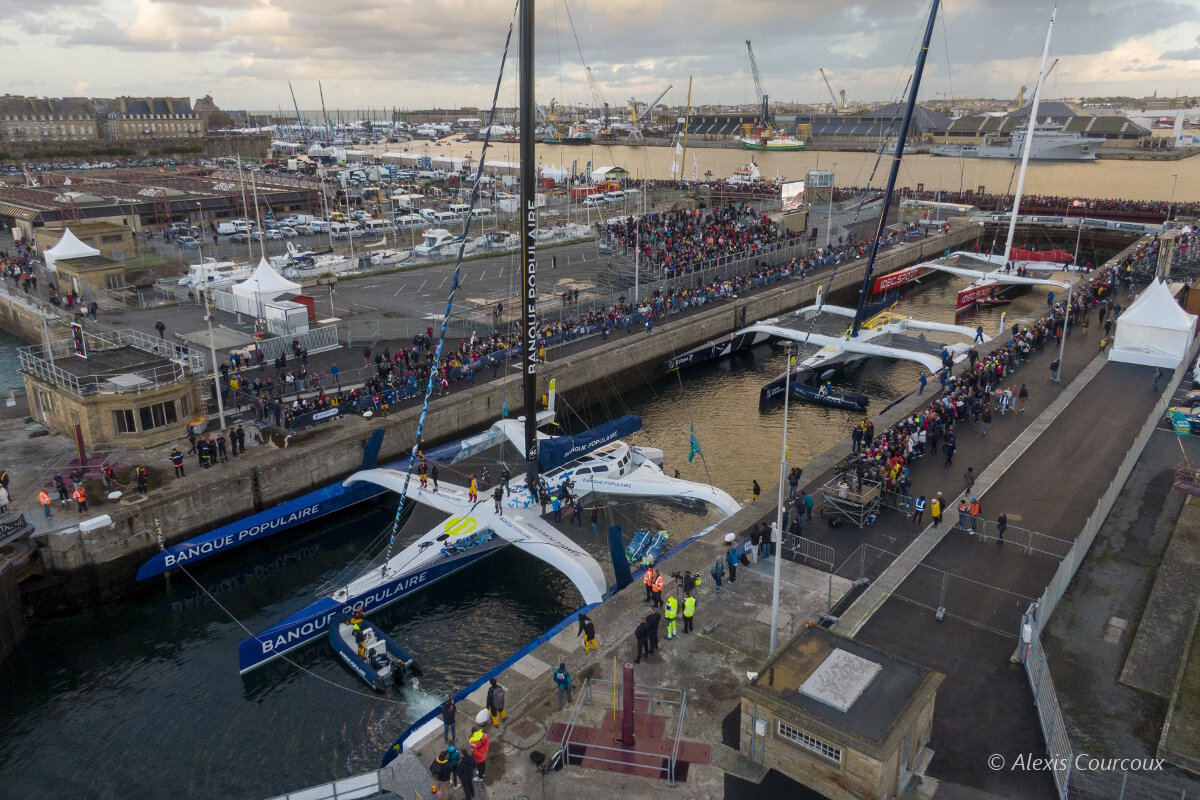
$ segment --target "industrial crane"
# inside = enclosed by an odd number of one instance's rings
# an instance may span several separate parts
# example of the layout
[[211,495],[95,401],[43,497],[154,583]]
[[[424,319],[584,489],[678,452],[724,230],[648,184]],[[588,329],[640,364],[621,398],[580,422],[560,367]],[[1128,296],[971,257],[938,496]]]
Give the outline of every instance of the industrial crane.
[[769,98],[763,91],[759,70],[750,40],[745,41],[747,48],[752,72],[752,76],[757,99],[760,109],[759,126],[763,134],[768,134],[773,130],[769,114]]
[[836,97],[832,87],[823,68],[819,68],[820,74],[829,92],[832,103],[832,110],[836,113],[843,114],[850,113],[846,103],[846,94],[843,89],[838,93],[840,96],[840,103],[837,95]]
[[631,97],[629,101],[630,107],[629,122],[632,127],[629,136],[629,140],[638,141],[642,140],[641,124],[650,118],[651,114],[668,92],[672,89],[674,85],[670,85],[651,102],[640,110],[636,99]]

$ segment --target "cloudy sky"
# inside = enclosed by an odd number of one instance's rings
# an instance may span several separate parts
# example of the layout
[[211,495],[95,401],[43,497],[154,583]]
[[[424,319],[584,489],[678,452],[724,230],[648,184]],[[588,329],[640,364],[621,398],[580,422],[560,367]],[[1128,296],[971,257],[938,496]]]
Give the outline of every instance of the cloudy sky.
[[[4,91],[18,94],[110,96],[120,94],[212,95],[223,108],[273,109],[292,106],[287,83],[292,80],[301,109],[319,108],[318,79],[331,109],[488,105],[513,4],[505,0],[117,0],[0,0],[0,45],[6,50]],[[828,99],[818,67],[853,101],[894,99],[902,92],[930,0],[562,0],[538,0],[538,100],[591,101],[583,64],[589,65],[600,96],[616,106],[633,96],[645,102],[673,83],[667,103],[684,103],[689,75],[694,76],[693,103],[743,103],[755,99],[744,40],[751,39],[767,94],[782,101],[821,102]],[[1061,60],[1046,88],[1049,96],[1200,93],[1200,22],[1196,0],[1061,0],[1052,52]],[[944,0],[929,59],[921,98],[980,96],[1013,97],[1021,84],[1033,84],[1050,11],[1050,0]],[[516,104],[513,60],[501,97],[502,104]]]

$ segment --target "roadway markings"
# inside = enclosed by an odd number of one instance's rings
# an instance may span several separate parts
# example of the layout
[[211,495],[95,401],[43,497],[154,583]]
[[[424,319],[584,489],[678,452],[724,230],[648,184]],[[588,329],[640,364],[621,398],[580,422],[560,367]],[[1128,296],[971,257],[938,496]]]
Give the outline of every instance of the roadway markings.
[[445,284],[448,279],[449,281],[449,276],[445,276],[447,277],[444,277],[442,283],[438,285],[440,286],[437,288],[442,288]]
[[403,292],[406,287],[407,283],[404,283],[395,291],[393,296],[396,297],[400,296],[401,292]]
[[418,289],[417,291],[419,292],[424,289],[425,286],[428,282],[428,280],[424,280],[421,285]]
[[486,276],[486,269],[482,270],[480,275],[478,279],[479,281],[483,281]]

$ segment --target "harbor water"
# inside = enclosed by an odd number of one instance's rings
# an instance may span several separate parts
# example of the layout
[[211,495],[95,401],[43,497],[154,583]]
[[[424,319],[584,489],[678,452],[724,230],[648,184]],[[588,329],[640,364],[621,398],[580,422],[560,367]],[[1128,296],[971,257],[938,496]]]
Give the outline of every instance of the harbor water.
[[[389,500],[381,500],[210,563],[196,565],[192,573],[207,592],[178,572],[133,597],[75,616],[36,625],[0,671],[0,797],[68,796],[94,798],[264,797],[375,768],[384,749],[412,720],[436,705],[442,692],[464,686],[578,607],[581,598],[567,579],[539,561],[510,547],[372,617],[415,655],[424,672],[399,692],[385,696],[369,691],[337,659],[323,640],[243,677],[237,674],[237,642],[307,604],[316,590],[362,552],[371,552],[395,513]],[[784,369],[783,354],[767,344],[729,360],[662,377],[623,398],[580,410],[580,419],[630,412],[641,414],[645,425],[632,441],[664,449],[666,469],[696,480],[710,480],[744,501],[755,478],[767,489],[778,475],[782,408],[757,411],[759,387]],[[846,437],[859,414],[793,403],[789,436],[791,462],[799,465]],[[898,397],[916,390],[917,366],[871,361],[845,369],[834,379],[869,393],[875,414]],[[662,504],[611,504],[606,513],[629,532],[640,525],[670,530],[673,542],[710,524],[715,517]],[[963,280],[938,278],[901,302],[898,313],[953,322],[954,296]],[[1045,292],[1034,290],[1009,305],[1010,320],[1034,315],[1045,307]],[[593,538],[588,530],[572,534],[600,559],[607,560],[603,531]],[[438,522],[437,515],[420,508],[404,530],[414,536]],[[959,321],[995,333],[1001,312],[991,310]],[[692,464],[687,461],[689,428],[693,423],[704,452]],[[626,636],[626,631],[600,631],[600,636]],[[470,721],[460,718],[460,737]]]
[[19,372],[19,365],[17,351],[23,344],[20,340],[4,331],[0,331],[0,396],[7,396],[10,390],[23,390],[24,384]]
[[[1174,190],[1174,201],[1200,201],[1200,155],[1177,161],[1115,160],[1103,159],[1088,163],[1031,161],[1024,189],[1026,198],[1038,195],[1117,199],[1169,201]],[[808,169],[833,169],[837,186],[867,186],[878,159],[877,153],[821,151],[784,152],[748,151],[727,148],[690,147],[681,166],[685,177],[703,180],[709,171],[715,180],[724,180],[738,167],[755,160],[763,178],[785,177],[791,180],[803,180]],[[941,157],[925,154],[908,154],[901,164],[897,187],[914,189],[921,183],[926,191],[954,192],[984,188],[987,193],[1013,194],[1019,162],[1005,160]],[[634,147],[604,143],[584,146],[537,145],[537,155],[544,165],[576,170],[583,175],[590,160],[593,169],[611,165],[625,167],[634,178],[670,179],[672,162],[678,161],[673,147]],[[478,157],[482,148],[481,142],[413,142],[364,148],[371,152],[409,152],[432,156]],[[486,160],[515,163],[519,161],[517,144],[499,142],[490,144]],[[888,161],[883,160],[872,185],[882,186]]]

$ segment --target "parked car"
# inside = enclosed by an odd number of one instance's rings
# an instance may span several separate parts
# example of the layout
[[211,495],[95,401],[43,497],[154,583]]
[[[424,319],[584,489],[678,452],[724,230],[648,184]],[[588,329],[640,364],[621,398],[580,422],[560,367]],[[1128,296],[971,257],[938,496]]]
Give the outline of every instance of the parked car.
[[264,235],[266,239],[273,240],[282,240],[284,237],[282,233],[277,229],[273,228],[267,230]]
[[296,238],[298,234],[296,230],[289,226],[286,225],[279,228],[279,233],[285,238]]
[[176,241],[181,248],[186,249],[195,249],[199,247],[199,242],[194,236],[188,235],[178,236]]
[[240,232],[238,233],[232,234],[229,238],[230,241],[234,243],[245,243],[249,241],[249,235],[245,233]]

